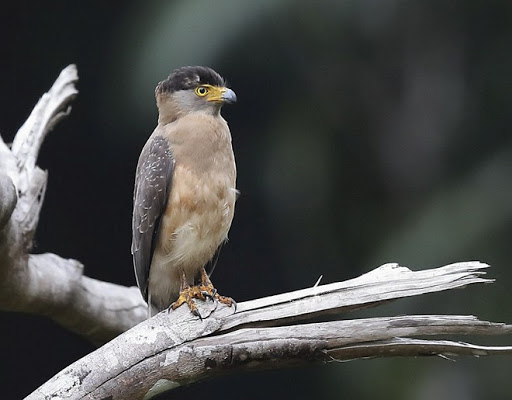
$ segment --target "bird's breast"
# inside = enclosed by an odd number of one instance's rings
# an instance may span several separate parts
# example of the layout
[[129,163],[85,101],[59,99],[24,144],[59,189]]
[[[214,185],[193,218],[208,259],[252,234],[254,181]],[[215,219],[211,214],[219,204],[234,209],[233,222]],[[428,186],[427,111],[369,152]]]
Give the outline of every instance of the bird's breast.
[[199,174],[192,168],[177,161],[174,173],[171,193],[161,225],[162,230],[159,236],[165,240],[161,245],[170,266],[177,266],[192,273],[198,270],[212,258],[216,250],[226,238],[233,218],[236,197],[234,165],[230,168],[217,168],[213,159],[211,168]]

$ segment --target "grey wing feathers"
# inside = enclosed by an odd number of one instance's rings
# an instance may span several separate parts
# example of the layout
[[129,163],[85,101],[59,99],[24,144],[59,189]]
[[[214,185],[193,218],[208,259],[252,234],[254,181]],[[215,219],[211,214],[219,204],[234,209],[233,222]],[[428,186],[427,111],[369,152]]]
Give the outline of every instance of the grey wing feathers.
[[169,193],[171,189],[174,164],[174,160],[167,140],[161,136],[154,136],[148,140],[141,153],[136,170],[134,194],[134,201],[132,225],[132,253],[137,283],[144,298],[147,302],[149,271],[153,252],[157,238],[160,219],[165,210]]

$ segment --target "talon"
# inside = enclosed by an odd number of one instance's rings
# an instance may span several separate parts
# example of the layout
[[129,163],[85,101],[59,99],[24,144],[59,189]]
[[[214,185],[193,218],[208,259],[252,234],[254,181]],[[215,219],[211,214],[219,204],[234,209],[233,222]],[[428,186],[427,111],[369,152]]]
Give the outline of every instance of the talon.
[[198,299],[204,301],[208,299],[212,301],[216,300],[221,303],[225,304],[229,306],[234,306],[236,312],[236,302],[229,297],[219,295],[217,291],[211,282],[204,268],[201,272],[201,281],[199,285],[193,286],[189,286],[184,273],[182,274],[181,291],[177,300],[171,304],[167,311],[176,309],[185,303],[187,304],[190,310],[193,315],[203,319],[193,299]]
[[197,316],[202,319],[202,317],[199,312],[196,305],[193,300],[196,298],[200,298],[203,297],[202,300],[206,300],[197,289],[197,287],[187,287],[181,291],[179,296],[177,300],[171,304],[172,305],[168,308],[168,312],[170,309],[175,310],[183,304],[187,304],[189,308],[193,315]]
[[191,310],[192,314],[197,317],[201,320],[203,320],[203,318],[199,312],[197,308],[193,309],[195,310]]
[[206,300],[206,298],[212,301],[213,301],[215,297],[214,298],[215,294],[212,295],[212,294],[205,290],[201,290],[201,292],[200,292],[205,298]]

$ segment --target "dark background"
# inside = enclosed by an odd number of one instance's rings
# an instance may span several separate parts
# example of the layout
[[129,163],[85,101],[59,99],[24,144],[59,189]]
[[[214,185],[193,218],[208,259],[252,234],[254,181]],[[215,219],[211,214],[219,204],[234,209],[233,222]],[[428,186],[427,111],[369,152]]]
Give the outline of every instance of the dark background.
[[[348,317],[413,313],[475,314],[484,319],[512,322],[511,268],[512,208],[512,142],[510,132],[512,117],[512,3],[508,1],[394,1],[390,0],[294,1],[203,0],[156,2],[66,2],[54,7],[48,2],[2,2],[0,17],[0,134],[8,142],[64,66],[76,62],[80,74],[79,93],[70,116],[57,126],[43,145],[38,164],[49,171],[49,184],[36,238],[35,252],[52,252],[84,262],[86,275],[124,285],[135,285],[130,253],[133,176],[139,152],[155,126],[157,115],[153,92],[155,85],[179,65],[210,65],[226,77],[240,102],[222,112],[230,124],[239,172],[238,185],[241,192],[228,244],[224,249],[212,280],[220,292],[241,301],[313,285],[322,273],[324,283],[348,279],[391,260],[418,270],[473,258],[490,263],[495,284],[400,301],[380,309],[352,314]],[[512,399],[510,356],[475,359],[393,359],[356,361],[292,370],[238,375],[195,385],[161,397],[179,399],[201,396],[210,399],[352,398],[363,399]],[[2,399],[20,399],[70,363],[92,351],[94,346],[42,317],[2,313],[1,317]],[[504,339],[479,338],[480,343],[505,343]]]

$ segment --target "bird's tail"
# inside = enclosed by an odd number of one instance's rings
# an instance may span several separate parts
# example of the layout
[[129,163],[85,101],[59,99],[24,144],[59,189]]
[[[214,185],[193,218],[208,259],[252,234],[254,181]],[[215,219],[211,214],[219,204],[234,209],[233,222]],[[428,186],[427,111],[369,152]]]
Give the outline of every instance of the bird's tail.
[[148,298],[148,319],[155,315],[160,311],[151,301],[151,296],[149,293]]

